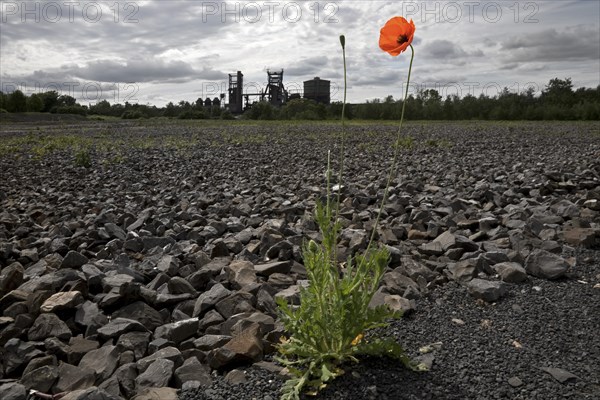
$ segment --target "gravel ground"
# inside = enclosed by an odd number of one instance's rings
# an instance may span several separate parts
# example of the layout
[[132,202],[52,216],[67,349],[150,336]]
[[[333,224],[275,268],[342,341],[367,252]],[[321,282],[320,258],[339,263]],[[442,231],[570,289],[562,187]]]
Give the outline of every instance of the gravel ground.
[[[565,280],[550,281],[531,278],[528,282],[512,285],[509,294],[498,302],[490,305],[475,301],[464,288],[453,282],[438,288],[427,297],[417,301],[417,310],[379,333],[396,338],[413,357],[417,357],[419,347],[441,342],[439,349],[431,353],[434,359],[431,371],[424,373],[411,372],[398,363],[388,359],[364,359],[360,364],[349,366],[347,373],[324,390],[318,398],[336,400],[454,399],[458,400],[511,399],[533,400],[572,399],[600,399],[600,289],[592,287],[600,280],[600,251],[586,250],[571,254],[577,258],[577,265]],[[256,367],[245,369],[248,382],[232,386],[217,376],[211,388],[186,391],[180,396],[180,400],[269,400],[278,398],[281,381],[278,376]],[[576,376],[561,383],[541,368],[560,368]]]
[[[429,373],[413,373],[390,359],[368,359],[346,368],[347,373],[324,389],[319,399],[528,399],[600,399],[600,206],[600,131],[597,124],[561,123],[475,123],[407,123],[405,132],[415,143],[403,142],[398,175],[392,182],[391,198],[380,226],[393,235],[382,238],[409,258],[433,265],[440,276],[419,286],[420,293],[401,290],[397,295],[414,296],[416,310],[378,333],[395,337],[411,357],[423,357],[433,365]],[[66,250],[78,251],[109,274],[123,262],[136,272],[155,264],[149,249],[130,251],[106,231],[109,222],[124,230],[142,220],[143,225],[131,229],[145,236],[170,237],[178,246],[166,246],[176,265],[190,268],[191,249],[219,257],[217,241],[234,238],[237,228],[254,229],[252,241],[227,248],[229,259],[250,258],[255,265],[267,261],[259,232],[285,219],[277,240],[305,237],[312,232],[309,216],[316,198],[323,195],[327,152],[337,153],[338,124],[272,124],[140,122],[89,123],[0,124],[0,251],[1,271],[18,259],[27,270],[41,257],[55,257],[54,239],[64,240]],[[510,284],[508,293],[492,304],[475,300],[447,269],[457,254],[431,252],[431,241],[446,230],[477,241],[480,253],[460,249],[458,257],[472,258],[499,247],[514,261],[524,264],[528,254],[540,248],[560,252],[572,267],[565,277],[552,281],[528,276],[524,283]],[[396,132],[395,125],[349,124],[344,181],[349,232],[367,232],[382,194]],[[255,366],[245,368],[246,383],[232,384],[216,372],[210,388],[180,390],[180,400],[278,400],[282,379],[273,373]],[[192,316],[189,305],[164,308],[164,323]],[[14,334],[27,341],[28,336],[7,318],[0,336],[5,343]],[[479,221],[491,218],[498,227],[484,232]],[[434,351],[421,356],[419,348],[434,344]],[[19,309],[18,304],[2,315],[13,318]],[[124,295],[113,308],[126,306],[130,300]],[[168,384],[173,394],[178,386],[172,379]],[[103,297],[89,295],[87,299],[98,303]],[[491,273],[483,277],[497,282],[499,277]],[[0,378],[21,379],[17,372]],[[300,261],[299,251],[287,256]],[[575,232],[568,245],[566,231]],[[590,248],[572,248],[574,242]],[[224,282],[224,273],[212,278]]]

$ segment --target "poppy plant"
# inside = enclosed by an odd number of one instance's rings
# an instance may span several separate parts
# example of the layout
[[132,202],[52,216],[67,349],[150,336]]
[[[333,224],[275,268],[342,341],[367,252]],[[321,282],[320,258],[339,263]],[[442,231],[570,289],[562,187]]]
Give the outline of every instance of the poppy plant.
[[[321,243],[311,240],[302,248],[302,257],[310,285],[300,289],[300,306],[291,306],[283,299],[278,299],[279,316],[289,336],[277,346],[281,356],[276,359],[286,366],[291,376],[283,385],[281,400],[300,400],[301,392],[308,389],[307,394],[315,395],[332,380],[344,373],[342,367],[349,361],[359,362],[358,356],[385,356],[397,359],[409,368],[418,371],[426,371],[428,366],[411,360],[394,338],[379,338],[374,334],[365,338],[366,331],[387,326],[390,319],[400,318],[401,314],[384,305],[371,307],[372,299],[378,291],[384,274],[388,267],[390,254],[386,247],[377,246],[374,235],[381,219],[381,212],[385,207],[392,178],[397,176],[400,137],[398,136],[394,149],[394,154],[383,197],[367,248],[363,253],[348,257],[342,269],[339,263],[338,245],[343,226],[340,218],[341,190],[337,190],[337,201],[332,205],[331,184],[332,175],[330,153],[328,152],[326,175],[327,191],[325,204],[318,202],[313,218],[320,230]],[[395,17],[381,31],[384,39],[393,37],[393,46],[381,47],[395,56],[410,47],[414,57],[414,50],[411,44],[415,28],[403,18]],[[347,80],[345,36],[340,35],[344,73],[344,89],[339,147],[339,175],[337,184],[341,187],[343,180],[345,137],[345,115]],[[407,93],[405,93],[398,135],[401,130]],[[407,83],[410,81],[411,58]]]
[[404,17],[399,16],[390,18],[380,32],[379,45],[382,50],[393,56],[397,56],[408,48],[411,44],[413,40],[415,29],[416,29],[413,21],[408,22]]
[[[394,146],[394,154],[383,196],[380,208],[375,221],[375,226],[377,226],[381,218],[381,214],[388,197],[390,184],[391,186],[392,177],[397,175],[398,162],[398,158],[401,140],[401,134],[407,100],[412,68],[414,57],[414,50],[412,43],[416,29],[413,20],[407,21],[404,17],[396,16],[387,21],[383,28],[380,31],[379,45],[382,50],[393,56],[397,56],[409,47],[411,50],[411,56],[405,90],[401,108],[401,112],[396,142]],[[376,229],[373,229],[370,239],[367,246],[367,251],[369,250],[372,242],[374,241]]]

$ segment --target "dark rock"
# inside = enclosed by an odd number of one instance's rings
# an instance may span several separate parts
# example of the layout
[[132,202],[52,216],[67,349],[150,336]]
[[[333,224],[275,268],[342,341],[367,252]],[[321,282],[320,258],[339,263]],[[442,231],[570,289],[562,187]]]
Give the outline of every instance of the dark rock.
[[48,313],[46,314],[40,314],[37,318],[28,332],[28,339],[31,341],[41,341],[50,337],[55,337],[61,340],[67,341],[71,338],[72,334],[68,326],[53,313]]
[[211,351],[208,355],[208,362],[212,369],[221,369],[227,366],[261,360],[263,356],[263,352],[262,337],[260,333],[260,327],[257,323],[252,325],[237,336],[232,339],[222,347]]
[[402,256],[401,261],[401,269],[397,272],[403,271],[405,275],[409,277],[414,280],[416,280],[418,276],[422,276],[428,282],[430,282],[436,278],[439,275],[421,263],[409,256]]
[[[6,352],[3,354],[6,356],[5,360],[6,372],[10,374],[25,364],[28,364],[23,371],[23,374],[27,374],[32,371],[46,365],[53,366],[57,366],[57,361],[55,356],[47,355],[36,349],[32,350],[32,348],[36,343],[26,342],[19,343],[19,339],[12,339],[5,345]],[[34,356],[38,356],[39,357],[31,358]]]
[[515,376],[512,377],[508,379],[508,383],[513,387],[515,387],[515,388],[520,386],[524,384],[523,383],[521,379]]
[[441,243],[435,241],[431,242],[425,243],[418,247],[419,252],[426,255],[437,256],[442,255],[444,252],[443,248]]
[[27,392],[25,386],[19,383],[15,382],[8,382],[0,385],[0,399],[5,400],[26,400],[27,396]]
[[52,365],[46,365],[29,372],[25,374],[21,377],[20,382],[27,390],[35,390],[44,393],[49,392],[51,387],[53,386],[59,375],[57,367]]
[[150,387],[140,391],[140,393],[133,397],[132,400],[178,400],[177,390],[173,388],[167,387]]
[[298,285],[293,285],[276,293],[273,297],[275,299],[281,299],[289,304],[296,305],[300,305],[300,289]]
[[138,371],[137,367],[135,363],[128,363],[120,366],[112,375],[117,378],[118,383],[122,393],[124,394],[126,398],[131,398],[135,393],[135,380],[138,375]]
[[169,280],[167,285],[168,287],[168,291],[172,294],[190,294],[194,297],[198,297],[198,293],[192,284],[191,285],[188,281],[181,277],[174,277]]
[[146,388],[159,388],[168,386],[170,380],[173,374],[175,365],[174,362],[168,359],[159,358],[155,360],[135,379],[136,385],[136,390],[139,392]]
[[418,292],[419,288],[418,284],[413,280],[407,276],[404,275],[395,270],[384,274],[382,280],[382,285],[389,294],[403,295],[408,288],[412,288]]
[[596,243],[596,233],[594,229],[590,228],[572,228],[564,231],[563,233],[564,241],[574,246],[579,246],[583,247],[592,248]]
[[194,341],[194,345],[197,349],[205,351],[209,351],[222,346],[231,340],[232,337],[228,335],[220,335],[206,334],[195,340]]
[[287,274],[290,272],[291,267],[291,263],[288,261],[277,261],[279,262],[274,262],[263,264],[259,264],[254,266],[256,273],[263,276],[268,276],[274,273],[278,273]]
[[132,319],[122,318],[116,318],[111,320],[108,324],[102,327],[97,330],[98,334],[103,338],[108,339],[117,337],[125,333],[133,331],[142,332],[147,332],[148,330],[144,325],[137,321]]
[[468,281],[477,276],[480,271],[477,265],[477,261],[474,259],[466,259],[453,264],[449,264],[447,268],[451,278],[456,281],[460,282],[464,282]]
[[151,355],[143,358],[136,363],[138,368],[139,372],[143,372],[147,369],[150,364],[159,359],[165,359],[173,361],[175,368],[177,368],[183,364],[183,358],[180,351],[176,348],[171,346],[160,349]]
[[[145,250],[149,250],[156,247],[164,248],[167,246],[175,244],[177,242],[173,238],[169,237],[142,237],[143,244]],[[129,228],[128,226],[128,230],[130,230]]]
[[107,324],[108,320],[100,310],[97,304],[88,300],[78,306],[75,316],[75,322],[80,325],[85,326],[89,326],[95,323],[93,322],[102,319]]
[[179,269],[179,262],[177,258],[170,255],[164,255],[159,261],[156,266],[158,270],[170,276],[175,276]]
[[51,296],[41,305],[40,310],[42,312],[54,312],[69,309],[74,309],[85,301],[81,292],[74,290],[76,291],[63,292],[59,292]]
[[229,265],[225,269],[228,275],[228,279],[231,283],[233,288],[238,290],[253,283],[257,282],[256,272],[254,266],[251,262],[247,261],[239,260],[241,261],[234,261]]
[[84,390],[77,390],[66,394],[61,400],[121,400],[123,399],[107,392],[95,386]]
[[248,381],[244,372],[240,370],[236,369],[230,371],[225,375],[224,380],[226,382],[231,385],[237,385],[242,383],[246,383]]
[[113,223],[105,223],[104,227],[110,238],[116,238],[124,241],[126,238],[126,234],[125,230],[124,230],[117,225]]
[[490,281],[476,278],[467,283],[467,287],[470,294],[474,297],[491,303],[496,301],[506,294],[507,289],[504,283],[496,281]]
[[557,279],[561,277],[565,274],[569,267],[568,263],[561,257],[545,250],[535,249],[530,253],[525,262],[525,269],[528,274],[545,279]]
[[198,318],[191,318],[180,321],[160,326],[155,329],[154,334],[154,338],[164,338],[176,344],[179,344],[185,340],[195,335],[198,329],[199,322]]
[[78,269],[89,261],[87,257],[76,251],[70,250],[66,255],[62,261],[60,268],[65,269],[65,268],[72,269]]
[[159,312],[155,309],[142,301],[137,301],[123,307],[112,313],[112,319],[121,318],[132,319],[140,323],[149,330],[152,331],[164,323],[163,318]]
[[224,317],[215,310],[209,310],[199,322],[199,332],[203,332],[210,327],[215,325],[219,325],[220,323],[224,322]]
[[540,371],[541,370],[549,374],[560,383],[564,383],[572,380],[576,380],[580,378],[579,377],[565,370],[560,368],[544,367],[540,367]]
[[510,283],[517,283],[525,281],[527,278],[527,274],[525,270],[519,263],[511,262],[504,262],[493,265],[493,269],[498,273],[502,281]]
[[217,303],[225,298],[231,294],[231,291],[225,288],[222,284],[218,283],[205,292],[200,295],[197,300],[194,307],[193,316],[194,317],[202,316],[207,311],[214,307]]
[[117,346],[120,351],[133,351],[135,359],[138,360],[144,357],[148,348],[148,345],[150,341],[151,333],[149,332],[137,332],[129,332],[121,335],[117,342]]
[[118,365],[119,357],[119,351],[117,347],[113,345],[107,345],[91,351],[84,355],[78,365],[79,367],[93,370],[96,374],[96,382],[101,382],[109,378],[112,373],[114,372]]
[[68,392],[81,389],[86,389],[93,386],[96,379],[95,371],[89,368],[72,365],[67,363],[61,362],[58,367],[58,380],[53,388],[57,392]]
[[386,293],[380,288],[375,294],[371,300],[369,304],[371,308],[383,305],[386,305],[390,310],[404,314],[408,313],[415,310],[416,304],[414,300],[410,300],[402,297],[398,295],[391,295]]
[[174,375],[174,379],[176,387],[181,388],[185,382],[196,381],[202,386],[209,386],[212,384],[212,380],[209,367],[200,363],[196,357],[192,357],[186,360],[185,360],[181,367],[176,369]]
[[80,336],[72,337],[69,343],[67,358],[68,363],[75,365],[79,363],[84,355],[93,350],[96,350],[99,346],[99,342],[92,340],[86,339]]
[[226,319],[236,314],[255,311],[254,307],[256,303],[256,297],[250,293],[239,291],[233,293],[216,303],[215,306],[216,310]]
[[153,340],[148,343],[147,354],[151,355],[157,352],[162,349],[164,349],[168,347],[172,347],[176,344],[164,338],[158,338]]
[[24,275],[24,269],[22,265],[18,262],[14,262],[7,267],[1,269],[0,276],[0,297],[4,296],[4,295],[12,290],[16,289],[22,284]]

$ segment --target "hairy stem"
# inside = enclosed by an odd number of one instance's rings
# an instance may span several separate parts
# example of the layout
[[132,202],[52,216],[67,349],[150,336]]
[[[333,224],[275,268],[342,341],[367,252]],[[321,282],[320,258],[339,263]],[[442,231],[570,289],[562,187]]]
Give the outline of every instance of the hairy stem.
[[410,47],[411,49],[411,56],[404,98],[402,103],[401,116],[395,143],[394,148],[394,154],[391,166],[390,167],[383,196],[375,222],[366,251],[367,255],[373,243],[375,236],[381,217],[383,209],[387,200],[392,179],[396,175],[400,145],[401,130],[402,130],[405,108],[407,99],[414,56],[414,49],[411,43]]

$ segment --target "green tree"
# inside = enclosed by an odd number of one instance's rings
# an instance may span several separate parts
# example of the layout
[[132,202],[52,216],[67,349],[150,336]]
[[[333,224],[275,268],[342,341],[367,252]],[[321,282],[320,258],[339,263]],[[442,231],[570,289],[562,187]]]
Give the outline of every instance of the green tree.
[[26,112],[27,108],[27,98],[21,90],[17,90],[10,94],[8,104],[7,111],[15,113]]
[[245,118],[256,120],[271,120],[276,119],[277,115],[277,111],[272,104],[266,101],[262,101],[253,104],[250,109],[245,112],[244,115]]
[[27,98],[27,111],[32,112],[41,112],[44,106],[44,103],[41,97],[37,94],[33,94]]
[[76,104],[76,99],[73,97],[69,95],[60,95],[58,98],[58,103],[62,106],[68,106],[66,107],[75,106]]
[[544,91],[542,93],[542,101],[551,104],[570,107],[574,104],[573,85],[570,77],[563,80],[555,78],[550,80]]
[[111,107],[110,103],[106,100],[102,100],[93,105],[90,108],[90,114],[105,115],[111,115]]
[[441,119],[443,116],[442,101],[442,97],[437,90],[433,89],[427,89],[418,93],[417,98],[421,100],[423,105],[423,117],[426,119]]
[[177,107],[172,103],[174,102],[169,102],[166,106],[164,110],[164,114],[162,114],[166,117],[170,117],[171,118],[176,116],[178,112]]
[[44,108],[43,106],[42,112],[50,112],[54,109],[55,110],[59,105],[59,104],[58,100],[59,96],[58,92],[54,91],[48,91],[46,92],[40,93],[39,95],[42,99],[44,103]]
[[8,96],[1,91],[0,92],[0,109],[6,109],[7,107],[8,100]]

